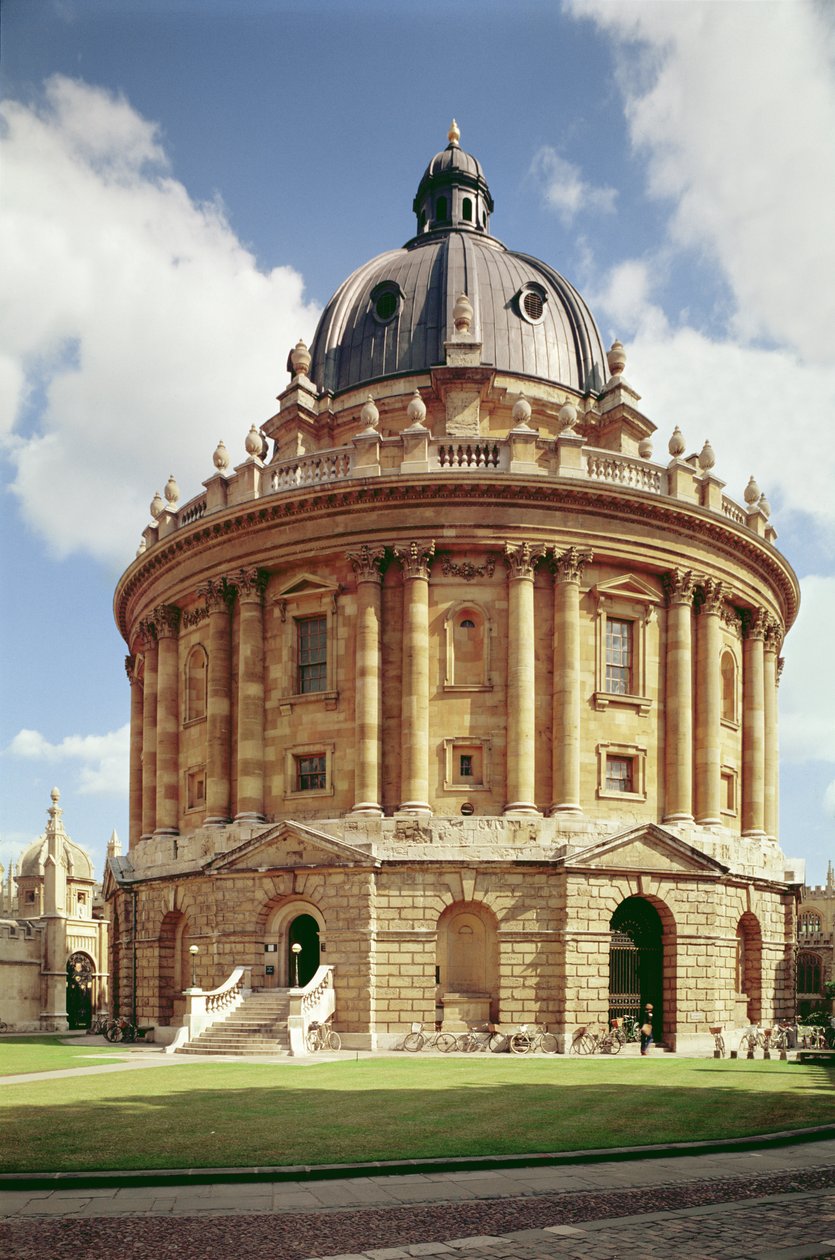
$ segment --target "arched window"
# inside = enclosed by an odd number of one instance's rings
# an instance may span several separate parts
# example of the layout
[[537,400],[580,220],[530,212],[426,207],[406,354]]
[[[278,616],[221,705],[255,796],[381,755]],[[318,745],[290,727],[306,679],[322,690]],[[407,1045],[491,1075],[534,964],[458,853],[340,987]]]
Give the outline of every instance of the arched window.
[[489,628],[486,616],[480,607],[468,604],[457,605],[449,610],[446,621],[447,655],[446,686],[474,688],[489,686]]
[[734,723],[737,719],[736,695],[737,691],[736,676],[736,665],[733,655],[730,651],[725,651],[721,658],[721,716],[723,721]]
[[820,914],[815,910],[803,912],[799,917],[798,924],[798,936],[801,940],[806,939],[821,933],[821,919]]
[[190,652],[186,660],[185,673],[185,722],[191,722],[205,717],[207,704],[207,654],[202,646],[196,646]]
[[809,953],[799,953],[797,963],[797,993],[800,995],[820,997],[822,993],[822,971],[821,958],[817,955]]
[[465,222],[473,222],[473,205],[472,200],[468,197],[464,197],[462,204],[462,217]]
[[439,222],[443,222],[447,220],[448,214],[446,197],[441,196],[436,199],[436,220]]

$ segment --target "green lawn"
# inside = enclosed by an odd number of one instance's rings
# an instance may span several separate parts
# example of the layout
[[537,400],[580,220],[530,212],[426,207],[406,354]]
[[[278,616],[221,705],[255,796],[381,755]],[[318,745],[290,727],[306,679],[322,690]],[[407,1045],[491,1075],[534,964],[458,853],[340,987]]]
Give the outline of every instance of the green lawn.
[[0,1076],[67,1069],[120,1061],[111,1048],[93,1044],[84,1044],[76,1038],[63,1043],[55,1036],[31,1035],[0,1038]]
[[828,1067],[800,1067],[777,1061],[524,1059],[480,1056],[455,1059],[370,1059],[307,1066],[234,1063],[182,1065],[7,1086],[3,1091],[1,1168],[6,1171],[118,1169],[312,1164],[423,1157],[543,1152],[736,1136],[835,1122],[835,1073]]

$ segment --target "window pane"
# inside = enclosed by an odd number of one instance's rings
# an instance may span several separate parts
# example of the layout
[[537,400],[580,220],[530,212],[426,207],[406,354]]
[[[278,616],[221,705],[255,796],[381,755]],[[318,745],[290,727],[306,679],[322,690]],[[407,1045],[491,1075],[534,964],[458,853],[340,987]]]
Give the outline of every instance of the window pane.
[[632,622],[607,618],[606,625],[606,691],[616,694],[632,694]]
[[609,756],[606,762],[606,791],[623,792],[633,792],[633,759],[626,757],[619,757]]
[[296,758],[297,776],[296,791],[324,790],[326,786],[326,755],[316,755]]
[[298,647],[298,693],[325,691],[327,687],[327,619],[324,615],[297,621]]

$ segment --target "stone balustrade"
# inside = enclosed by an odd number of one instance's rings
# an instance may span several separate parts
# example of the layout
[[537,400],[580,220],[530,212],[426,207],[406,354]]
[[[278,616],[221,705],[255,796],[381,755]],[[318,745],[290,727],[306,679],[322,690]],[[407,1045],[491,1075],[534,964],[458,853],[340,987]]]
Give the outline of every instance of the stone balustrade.
[[543,439],[530,432],[540,464],[514,461],[513,436],[494,440],[433,438],[427,430],[411,437],[408,447],[399,437],[382,437],[375,432],[361,435],[364,447],[361,453],[357,443],[265,464],[255,458],[206,484],[211,487],[181,507],[166,510],[156,524],[146,528],[142,551],[179,529],[187,527],[220,510],[279,494],[375,476],[428,474],[441,476],[498,473],[512,477],[530,476],[533,471],[556,481],[569,474],[573,484],[585,480],[628,492],[639,492],[693,502],[773,542],[777,535],[761,512],[742,507],[726,495],[711,493],[708,476],[690,463],[675,458],[668,467],[640,457],[582,445],[578,467],[570,473],[560,467],[559,458],[552,459],[549,473],[546,452],[559,453],[560,440]]
[[289,990],[289,1002],[288,1029],[291,1055],[302,1055],[306,1053],[306,1037],[308,1028],[312,1022],[324,1023],[332,1017],[335,1009],[334,970],[332,966],[322,965],[316,972],[306,986]]
[[251,966],[238,966],[221,985],[209,992],[197,987],[185,990],[186,1007],[183,1025],[172,1042],[166,1046],[165,1053],[174,1053],[179,1046],[195,1038],[219,1020],[225,1017],[242,1002],[244,998],[251,990]]

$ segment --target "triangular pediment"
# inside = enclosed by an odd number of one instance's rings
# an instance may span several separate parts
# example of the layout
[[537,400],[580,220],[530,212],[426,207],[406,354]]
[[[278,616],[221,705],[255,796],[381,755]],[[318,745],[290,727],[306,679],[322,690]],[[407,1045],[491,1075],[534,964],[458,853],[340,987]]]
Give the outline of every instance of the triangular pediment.
[[317,595],[332,595],[338,593],[340,586],[336,583],[328,582],[312,574],[304,573],[295,578],[287,585],[275,593],[275,598],[280,599],[297,598],[302,596]]
[[320,830],[301,823],[287,820],[210,860],[204,868],[207,873],[238,871],[254,871],[285,870],[289,868],[377,866],[377,862],[372,855]]
[[660,596],[656,590],[640,578],[632,574],[625,574],[597,584],[593,589],[593,593],[597,598],[624,599],[650,604],[660,604]]
[[716,879],[726,874],[729,868],[654,823],[634,828],[574,853],[564,859],[564,865],[569,869],[622,870],[674,874],[681,873]]

